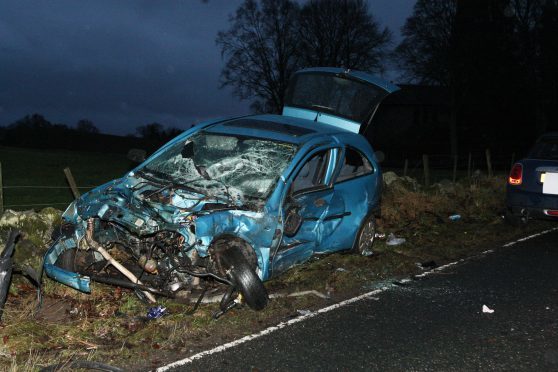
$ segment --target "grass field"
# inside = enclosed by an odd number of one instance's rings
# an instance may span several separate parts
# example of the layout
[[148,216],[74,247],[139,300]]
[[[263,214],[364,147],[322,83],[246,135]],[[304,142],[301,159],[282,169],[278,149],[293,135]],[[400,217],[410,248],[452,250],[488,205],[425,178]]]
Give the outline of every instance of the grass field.
[[58,150],[41,150],[5,147],[0,147],[0,161],[2,165],[2,171],[4,202],[4,209],[13,209],[20,210],[33,208],[38,209],[49,206],[62,209],[73,199],[72,195],[63,171],[64,167],[70,167],[81,193],[122,175],[135,166],[122,154],[77,152]]

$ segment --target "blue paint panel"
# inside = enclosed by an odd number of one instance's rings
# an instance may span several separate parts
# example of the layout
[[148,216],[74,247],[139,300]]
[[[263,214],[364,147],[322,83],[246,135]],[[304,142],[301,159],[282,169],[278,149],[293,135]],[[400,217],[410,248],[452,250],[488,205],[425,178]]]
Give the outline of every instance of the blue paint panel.
[[313,68],[309,68],[298,71],[297,73],[303,73],[312,72],[317,73],[324,72],[322,73],[344,74],[358,79],[369,83],[379,87],[383,89],[388,93],[392,93],[401,89],[399,87],[383,79],[377,77],[369,73],[355,70],[350,70],[341,68],[329,67],[315,67]]
[[[309,110],[302,108],[291,107],[285,106],[282,111],[282,115],[297,118],[314,121],[333,126],[354,133],[358,133],[360,128],[360,123],[347,119],[342,118],[337,116],[329,115],[325,113]],[[312,129],[316,127],[316,125],[312,125]]]

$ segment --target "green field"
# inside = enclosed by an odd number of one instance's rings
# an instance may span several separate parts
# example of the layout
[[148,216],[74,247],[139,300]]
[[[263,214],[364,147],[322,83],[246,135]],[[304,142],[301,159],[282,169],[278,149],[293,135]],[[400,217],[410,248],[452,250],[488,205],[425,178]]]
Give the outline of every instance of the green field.
[[39,209],[50,206],[63,210],[73,197],[63,171],[64,167],[70,167],[77,184],[82,193],[109,180],[120,177],[135,166],[122,154],[77,152],[58,150],[41,150],[5,147],[0,147],[0,161],[2,168],[2,174],[4,202],[4,209]]

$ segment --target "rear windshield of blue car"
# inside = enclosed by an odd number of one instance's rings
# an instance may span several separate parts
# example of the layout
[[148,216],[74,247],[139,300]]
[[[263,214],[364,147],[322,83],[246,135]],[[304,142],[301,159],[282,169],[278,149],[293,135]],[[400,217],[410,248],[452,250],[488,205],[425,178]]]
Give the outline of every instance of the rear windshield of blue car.
[[544,138],[536,144],[531,151],[529,157],[534,159],[549,160],[558,160],[558,137],[552,138]]
[[302,108],[325,113],[346,118],[356,122],[365,122],[371,115],[374,109],[379,102],[387,93],[380,88],[355,79],[340,75],[334,74],[312,73],[302,73],[296,75],[290,83],[286,93],[285,102],[286,106]]

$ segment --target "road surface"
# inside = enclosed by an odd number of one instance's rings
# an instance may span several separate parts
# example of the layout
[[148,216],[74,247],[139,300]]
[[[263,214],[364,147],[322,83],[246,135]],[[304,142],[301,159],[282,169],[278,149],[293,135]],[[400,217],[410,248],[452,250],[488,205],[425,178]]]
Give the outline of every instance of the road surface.
[[[291,371],[368,370],[389,371],[411,370],[415,371],[480,370],[558,370],[558,231],[555,231],[467,261],[402,286],[397,284],[370,298],[313,317],[221,352],[216,352],[178,367],[173,370],[216,371],[234,370],[245,371]],[[483,304],[495,312],[483,313]]]

